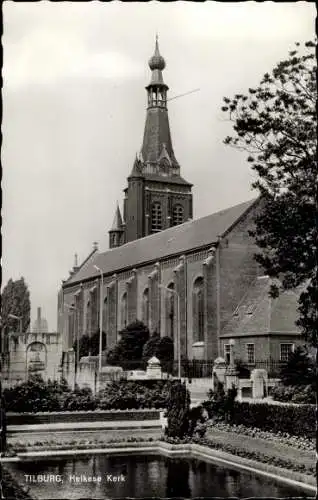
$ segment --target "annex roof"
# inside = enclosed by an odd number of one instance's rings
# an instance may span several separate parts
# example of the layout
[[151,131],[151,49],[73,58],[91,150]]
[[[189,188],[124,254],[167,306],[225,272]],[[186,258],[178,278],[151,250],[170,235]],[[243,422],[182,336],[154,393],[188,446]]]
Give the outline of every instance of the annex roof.
[[259,276],[248,290],[247,294],[243,298],[231,317],[222,330],[221,337],[232,338],[244,336],[265,335],[271,333],[278,333],[283,334],[298,333],[299,331],[295,323],[297,319],[297,308],[299,296],[301,292],[301,288],[294,289],[283,292],[275,299],[270,297],[269,293],[272,280],[267,276]]
[[132,241],[121,246],[102,253],[97,252],[75,273],[65,282],[64,287],[86,280],[98,277],[99,273],[93,266],[95,265],[101,269],[104,275],[111,275],[123,269],[136,267],[143,264],[152,262],[175,255],[179,255],[189,251],[217,243],[218,237],[224,235],[256,202],[256,198],[232,207],[204,217],[186,222],[182,224],[148,236],[143,238]]

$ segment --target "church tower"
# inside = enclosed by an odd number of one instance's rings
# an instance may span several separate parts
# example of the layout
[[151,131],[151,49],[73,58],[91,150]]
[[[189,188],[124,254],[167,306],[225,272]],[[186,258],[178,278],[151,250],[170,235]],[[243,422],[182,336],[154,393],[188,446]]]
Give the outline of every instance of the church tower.
[[180,167],[175,157],[171,139],[167,106],[167,92],[169,88],[164,82],[162,72],[166,66],[165,61],[159,51],[158,39],[156,36],[155,51],[149,62],[151,73],[151,79],[149,84],[146,88],[147,94],[147,113],[142,147],[140,153],[136,156],[131,173],[128,178],[128,186],[124,191],[125,195],[123,216],[124,220],[121,227],[123,233],[122,237],[116,239],[120,244],[132,241],[182,223],[192,218],[192,195],[191,191],[192,185],[182,178],[180,174]]

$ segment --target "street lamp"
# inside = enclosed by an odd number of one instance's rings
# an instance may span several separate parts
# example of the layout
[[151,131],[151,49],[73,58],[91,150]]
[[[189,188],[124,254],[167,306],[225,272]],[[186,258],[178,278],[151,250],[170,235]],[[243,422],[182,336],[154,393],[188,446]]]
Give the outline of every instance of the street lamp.
[[177,291],[173,289],[160,284],[159,283],[159,288],[163,289],[167,292],[174,294],[177,298],[177,345],[178,365],[178,378],[181,379],[181,345],[180,339],[181,335],[180,312],[180,299],[179,295]]
[[93,266],[100,274],[101,279],[100,284],[100,303],[99,328],[99,334],[100,332],[99,341],[99,372],[101,375],[102,363],[102,338],[103,318],[103,275],[102,270],[97,266],[95,265]]

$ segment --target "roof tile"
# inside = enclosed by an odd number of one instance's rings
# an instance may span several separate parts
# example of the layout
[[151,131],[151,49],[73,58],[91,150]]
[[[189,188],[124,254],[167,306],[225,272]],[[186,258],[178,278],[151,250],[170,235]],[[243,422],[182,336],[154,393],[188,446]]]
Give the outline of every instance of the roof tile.
[[65,286],[91,278],[98,276],[98,272],[92,267],[95,265],[101,269],[105,275],[115,273],[122,269],[134,267],[144,263],[187,252],[193,249],[215,244],[220,236],[225,233],[255,204],[256,200],[254,199],[199,219],[189,221],[179,225],[137,240],[132,241],[121,246],[102,253],[97,253],[76,273],[66,282]]

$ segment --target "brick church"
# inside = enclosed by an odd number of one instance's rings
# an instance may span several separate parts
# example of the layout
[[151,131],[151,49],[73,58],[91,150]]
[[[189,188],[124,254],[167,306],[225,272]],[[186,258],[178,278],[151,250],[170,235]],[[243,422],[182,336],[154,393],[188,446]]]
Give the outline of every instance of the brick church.
[[[137,318],[149,326],[150,333],[155,331],[174,340],[175,359],[178,358],[179,335],[181,359],[213,360],[220,356],[228,360],[230,344],[234,344],[234,357],[252,365],[261,360],[284,361],[301,341],[300,334],[295,325],[299,292],[290,291],[283,294],[277,299],[270,299],[268,293],[270,281],[253,258],[257,248],[248,231],[253,227],[254,216],[261,208],[259,199],[245,202],[199,219],[193,219],[192,184],[182,177],[182,171],[174,153],[169,124],[167,105],[168,88],[163,78],[165,63],[156,41],[155,51],[149,62],[151,78],[147,88],[147,112],[142,147],[135,159],[124,190],[123,212],[116,206],[113,224],[109,231],[109,250],[100,252],[96,245],[81,265],[75,264],[68,279],[63,281],[58,301],[59,329],[62,333],[64,354],[71,349],[76,336],[95,333],[99,327],[99,317],[102,305],[103,328],[107,336],[107,349],[116,344],[120,330]],[[102,299],[101,294],[101,273],[103,277]]]

